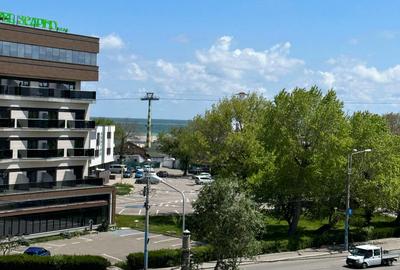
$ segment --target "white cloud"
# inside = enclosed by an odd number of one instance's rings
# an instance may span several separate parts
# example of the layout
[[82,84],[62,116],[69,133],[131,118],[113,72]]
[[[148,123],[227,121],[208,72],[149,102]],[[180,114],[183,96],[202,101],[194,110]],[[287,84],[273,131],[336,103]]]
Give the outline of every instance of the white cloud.
[[211,72],[234,79],[240,79],[248,73],[257,73],[269,81],[276,81],[282,76],[287,74],[300,67],[304,64],[304,61],[299,59],[289,57],[291,44],[287,42],[283,44],[278,44],[264,51],[257,51],[252,48],[236,49],[231,49],[233,37],[229,36],[220,37],[215,44],[211,46],[209,50],[205,51],[199,51],[196,53],[197,59],[200,63],[206,65]]
[[137,63],[133,62],[131,62],[128,66],[127,71],[129,75],[129,78],[135,80],[139,81],[143,81],[147,80],[148,76],[147,72],[140,67]]
[[379,69],[376,67],[367,65],[366,63],[353,59],[343,57],[336,59],[330,59],[328,69],[323,71],[318,71],[308,75],[306,80],[323,85],[329,88],[332,87],[337,91],[339,95],[343,100],[350,101],[364,102],[381,101],[390,102],[398,98],[398,90],[400,87],[400,65],[396,65],[383,69]]
[[103,49],[119,49],[123,47],[124,47],[124,43],[122,39],[116,34],[114,33],[112,33],[108,35],[100,38],[100,48]]

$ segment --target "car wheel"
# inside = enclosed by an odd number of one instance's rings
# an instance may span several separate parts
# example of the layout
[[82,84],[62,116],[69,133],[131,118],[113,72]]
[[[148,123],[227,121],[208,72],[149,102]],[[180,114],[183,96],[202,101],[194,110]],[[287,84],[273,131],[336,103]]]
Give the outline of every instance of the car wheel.
[[361,267],[363,269],[365,269],[369,266],[365,263],[363,263]]

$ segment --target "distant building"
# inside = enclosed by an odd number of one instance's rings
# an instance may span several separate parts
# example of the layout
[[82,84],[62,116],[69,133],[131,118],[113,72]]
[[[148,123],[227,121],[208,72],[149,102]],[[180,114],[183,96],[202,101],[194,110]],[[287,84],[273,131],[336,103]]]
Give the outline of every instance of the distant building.
[[90,169],[93,170],[98,168],[107,169],[109,168],[110,164],[114,162],[114,146],[115,148],[114,142],[115,126],[96,126],[95,130],[91,131],[90,136],[90,148],[94,150],[94,157],[90,161]]

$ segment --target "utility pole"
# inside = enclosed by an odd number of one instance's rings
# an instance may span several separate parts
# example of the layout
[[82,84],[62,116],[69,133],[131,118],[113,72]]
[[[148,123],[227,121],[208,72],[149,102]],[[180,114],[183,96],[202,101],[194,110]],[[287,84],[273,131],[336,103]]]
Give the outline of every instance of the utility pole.
[[145,97],[141,98],[141,100],[147,100],[148,102],[148,112],[147,127],[146,146],[146,148],[150,148],[151,146],[151,101],[155,100],[159,100],[159,98],[155,96],[153,92],[147,92]]

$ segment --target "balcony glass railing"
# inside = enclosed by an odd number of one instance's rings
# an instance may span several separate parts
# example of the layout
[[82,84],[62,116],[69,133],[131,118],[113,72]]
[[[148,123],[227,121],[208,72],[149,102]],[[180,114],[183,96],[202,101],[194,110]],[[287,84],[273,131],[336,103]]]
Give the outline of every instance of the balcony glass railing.
[[39,128],[65,128],[65,120],[54,120],[34,119],[18,119],[17,122],[17,127]]
[[21,86],[14,86],[0,85],[0,95],[12,95],[16,96],[39,97],[49,97],[58,98],[77,99],[96,100],[96,91],[87,91],[65,90],[49,88],[38,88]]
[[25,150],[18,150],[18,158],[48,158],[63,157],[64,155],[64,149],[53,149],[49,150],[35,149],[29,149]]
[[0,159],[10,159],[12,158],[12,154],[13,154],[12,150],[0,150]]
[[45,182],[27,183],[8,185],[0,185],[0,192],[5,193],[30,192],[35,192],[52,190],[69,189],[76,189],[83,188],[98,187],[103,185],[103,178],[88,178],[86,179],[75,180],[55,181]]
[[1,118],[0,119],[0,127],[14,127],[15,123],[15,119]]
[[93,157],[95,153],[94,150],[95,149],[86,149],[80,148],[77,148],[73,149],[67,149],[67,156],[70,157]]
[[67,123],[67,128],[87,129],[91,129],[95,128],[95,121],[91,121],[77,120],[68,120]]

